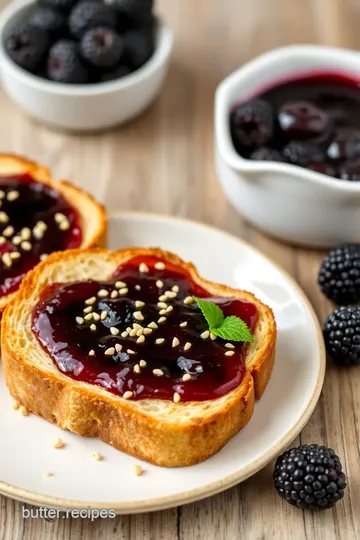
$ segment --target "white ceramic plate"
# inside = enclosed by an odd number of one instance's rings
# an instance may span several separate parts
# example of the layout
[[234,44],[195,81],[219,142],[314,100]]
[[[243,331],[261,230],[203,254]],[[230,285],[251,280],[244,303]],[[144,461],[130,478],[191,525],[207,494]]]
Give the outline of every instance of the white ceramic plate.
[[[309,418],[317,402],[324,378],[325,358],[321,334],[313,311],[304,295],[292,279],[249,245],[225,233],[207,226],[179,219],[143,214],[124,213],[112,217],[110,221],[110,247],[115,249],[130,246],[161,246],[196,264],[201,274],[208,279],[251,291],[273,308],[276,317],[279,337],[274,371],[269,385],[248,426],[237,435],[216,455],[199,465],[178,469],[164,469],[142,462],[145,473],[139,477],[134,476],[133,465],[139,461],[96,440],[83,438],[62,430],[35,416],[23,417],[12,409],[12,400],[6,389],[0,371],[0,493],[35,504],[64,508],[114,508],[119,514],[161,509],[197,500],[221,491],[251,476],[264,466],[295,438]],[[52,445],[58,436],[66,442],[65,449],[55,450]],[[99,451],[106,458],[98,463],[91,456],[93,451]],[[45,477],[45,471],[52,471],[55,476]]]

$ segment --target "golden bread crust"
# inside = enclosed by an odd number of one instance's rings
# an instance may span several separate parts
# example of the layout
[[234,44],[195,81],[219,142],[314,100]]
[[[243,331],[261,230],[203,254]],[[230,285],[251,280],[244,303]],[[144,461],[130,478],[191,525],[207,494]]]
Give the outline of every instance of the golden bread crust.
[[[155,248],[130,248],[113,252],[97,248],[86,250],[75,250],[52,254],[29,273],[23,281],[15,298],[7,307],[3,316],[2,349],[5,380],[13,397],[32,412],[61,427],[83,436],[96,437],[122,451],[160,466],[185,466],[203,461],[222,448],[226,442],[248,423],[253,413],[255,399],[261,397],[269,380],[274,361],[276,337],[276,324],[271,310],[250,293],[210,282],[200,277],[194,265],[186,263],[174,254]],[[218,399],[199,402],[187,402],[175,404],[169,401],[152,399],[132,401],[124,399],[94,385],[73,380],[60,372],[40,346],[31,330],[31,313],[42,289],[52,282],[70,282],[79,279],[108,279],[120,264],[138,255],[154,255],[188,270],[193,280],[213,294],[228,297],[235,297],[254,302],[258,308],[259,319],[254,332],[255,342],[248,347],[246,359],[247,371],[240,386]]]

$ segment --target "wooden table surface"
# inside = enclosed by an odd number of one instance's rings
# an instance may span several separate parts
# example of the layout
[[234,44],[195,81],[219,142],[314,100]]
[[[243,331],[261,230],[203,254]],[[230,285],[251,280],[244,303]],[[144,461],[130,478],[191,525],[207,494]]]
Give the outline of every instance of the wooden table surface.
[[[220,227],[246,240],[274,259],[296,278],[310,299],[321,322],[332,307],[320,293],[316,284],[316,273],[323,253],[293,248],[273,241],[251,228],[227,203],[216,178],[213,156],[213,110],[214,90],[223,77],[249,59],[269,49],[286,44],[312,42],[360,49],[360,1],[351,0],[158,0],[158,10],[175,29],[176,40],[172,64],[166,84],[160,96],[147,112],[127,126],[99,135],[76,136],[53,132],[28,119],[0,91],[0,150],[25,154],[50,166],[56,176],[70,179],[90,191],[107,205],[108,210],[143,210],[188,217]],[[349,485],[344,500],[335,509],[315,514],[302,512],[283,502],[272,488],[273,463],[249,480],[221,494],[200,502],[175,509],[151,514],[124,516],[92,523],[88,520],[22,520],[21,504],[0,496],[0,540],[94,539],[142,540],[303,539],[360,539],[360,481],[359,452],[360,370],[339,370],[329,362],[323,393],[312,417],[296,442],[325,444],[335,448],[342,458],[349,476]]]

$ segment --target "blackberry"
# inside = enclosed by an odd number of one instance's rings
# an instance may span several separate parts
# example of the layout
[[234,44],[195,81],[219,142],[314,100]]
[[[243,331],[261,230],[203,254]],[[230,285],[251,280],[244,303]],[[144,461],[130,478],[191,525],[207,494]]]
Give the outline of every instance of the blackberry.
[[45,56],[48,48],[49,41],[46,32],[36,27],[26,24],[19,24],[10,28],[6,33],[4,37],[4,48],[11,59],[17,64],[26,70],[31,72],[35,72],[41,63]]
[[260,146],[266,144],[272,137],[274,128],[273,113],[270,104],[260,99],[244,103],[238,106],[232,111],[230,120],[231,126],[231,130],[235,146],[250,148]]
[[152,55],[154,50],[152,41],[147,34],[139,31],[132,31],[124,35],[124,58],[126,63],[131,70],[135,70],[139,68],[143,65],[149,60]]
[[277,150],[266,147],[264,147],[256,150],[250,154],[249,159],[257,161],[271,161],[282,162],[285,160],[284,159],[281,153]]
[[50,8],[62,13],[68,13],[74,6],[77,2],[79,0],[38,0],[38,4],[47,8]]
[[288,139],[317,139],[325,137],[329,134],[331,123],[330,118],[326,111],[311,102],[305,101],[291,101],[283,104],[279,110],[278,121],[281,129]]
[[65,31],[66,25],[65,18],[61,14],[56,12],[51,9],[47,8],[38,8],[30,17],[28,21],[31,25],[36,27],[48,33],[50,39],[55,39],[61,35]]
[[331,142],[326,151],[328,158],[334,161],[343,161],[360,157],[360,130],[352,127],[339,127],[335,132],[335,134]]
[[318,162],[323,161],[323,155],[320,149],[314,144],[308,142],[296,141],[290,141],[283,149],[283,155],[286,160],[291,163],[299,166],[306,167],[310,163],[314,163]]
[[339,175],[340,179],[344,180],[353,181],[360,181],[360,158],[346,161],[339,167]]
[[332,449],[314,444],[310,445],[302,445],[285,452],[277,458],[273,476],[275,487],[280,496],[290,504],[302,509],[318,510],[331,508],[343,497],[346,486],[346,477],[342,470],[342,466],[339,458]]
[[112,5],[117,13],[119,29],[123,30],[133,28],[147,24],[150,19],[151,19],[154,0],[114,0]]
[[355,303],[360,300],[360,244],[344,244],[334,249],[326,256],[321,265],[318,277],[318,281],[321,291],[331,300],[340,305],[351,303]]
[[109,6],[100,2],[96,2],[92,0],[86,0],[78,3],[72,10],[68,20],[70,31],[74,38],[81,39],[86,31],[92,28],[98,27],[115,28],[116,26],[116,15],[113,9]]
[[86,61],[95,66],[101,68],[113,68],[118,63],[123,52],[124,47],[122,38],[112,29],[99,27],[87,31],[82,38],[80,45],[80,49],[82,56]]
[[342,306],[329,315],[325,321],[323,333],[327,352],[332,359],[339,365],[360,365],[360,307]]
[[126,76],[132,72],[130,70],[127,66],[123,65],[119,65],[117,68],[112,71],[108,72],[105,72],[101,75],[100,82],[106,82],[114,80],[119,79]]
[[86,83],[89,75],[87,70],[81,60],[79,53],[78,44],[70,40],[60,40],[54,44],[49,53],[47,68],[47,74],[48,78],[56,82],[77,84]]

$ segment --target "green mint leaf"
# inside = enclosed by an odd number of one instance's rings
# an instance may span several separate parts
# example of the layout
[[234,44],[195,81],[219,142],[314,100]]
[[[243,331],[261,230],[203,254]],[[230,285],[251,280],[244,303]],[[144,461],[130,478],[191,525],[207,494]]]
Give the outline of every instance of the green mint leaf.
[[204,316],[209,325],[209,329],[217,328],[221,326],[224,320],[224,315],[221,309],[217,305],[212,302],[202,299],[195,297],[192,298],[196,301]]
[[238,317],[234,316],[230,316],[225,318],[222,324],[218,327],[211,327],[210,329],[212,333],[221,338],[228,340],[235,341],[249,342],[251,343],[255,341],[248,327],[245,322]]

